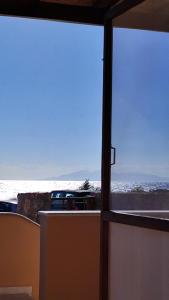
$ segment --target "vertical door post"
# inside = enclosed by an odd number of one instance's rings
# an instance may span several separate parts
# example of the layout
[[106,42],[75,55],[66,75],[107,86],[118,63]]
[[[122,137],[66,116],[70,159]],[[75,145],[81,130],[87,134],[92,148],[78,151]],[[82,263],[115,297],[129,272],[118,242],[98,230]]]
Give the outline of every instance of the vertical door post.
[[103,212],[109,210],[109,203],[111,187],[111,139],[112,117],[112,80],[113,46],[113,35],[112,20],[106,20],[104,26],[104,56],[103,63],[104,61],[103,70],[103,101],[102,124],[102,163],[101,178],[102,182],[101,189],[102,206],[101,211],[101,249],[100,279],[100,300],[108,300],[108,226],[109,224],[103,220]]

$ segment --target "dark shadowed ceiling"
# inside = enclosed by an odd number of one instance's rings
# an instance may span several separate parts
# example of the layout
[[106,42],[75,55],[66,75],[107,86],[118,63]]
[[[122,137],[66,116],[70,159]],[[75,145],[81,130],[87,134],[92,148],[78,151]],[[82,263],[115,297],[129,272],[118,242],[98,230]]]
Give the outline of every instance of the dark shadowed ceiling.
[[[78,22],[92,24],[103,25],[104,21],[104,15],[108,8],[114,6],[127,2],[131,3],[135,1],[135,0],[63,0],[0,0],[0,15],[23,16],[28,17],[61,20],[65,21]],[[163,31],[169,32],[169,0],[145,0],[143,3],[138,5],[126,13],[121,15],[113,21],[113,25],[118,27],[135,28],[152,30]]]
[[119,1],[113,0],[43,0],[43,2],[49,2],[62,4],[73,5],[82,6],[99,7],[105,7],[110,6]]
[[114,25],[121,27],[134,28],[153,30],[169,32],[169,0],[146,0],[141,4],[137,6],[115,20]]

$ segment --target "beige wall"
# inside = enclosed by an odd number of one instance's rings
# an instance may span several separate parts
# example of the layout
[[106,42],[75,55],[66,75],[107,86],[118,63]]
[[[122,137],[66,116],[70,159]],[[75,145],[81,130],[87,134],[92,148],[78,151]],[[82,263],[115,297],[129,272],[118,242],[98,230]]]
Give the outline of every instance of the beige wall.
[[[7,287],[20,287],[18,290],[22,290],[21,287],[26,287],[32,287],[32,296],[33,300],[38,300],[39,288],[39,260],[40,230],[39,225],[35,224],[30,220],[22,216],[16,214],[4,213],[0,213],[0,236],[1,240],[0,247],[0,292],[5,291]],[[17,289],[13,289],[16,294],[17,292]],[[10,291],[11,294],[11,288]]]
[[110,223],[110,234],[109,257],[109,300],[169,300],[169,233],[165,232],[148,229],[145,229],[133,226],[114,223]]
[[57,213],[42,213],[40,218],[41,232],[41,247],[40,270],[40,300],[53,300],[57,299],[62,300],[99,300],[99,261],[100,239],[100,214],[97,212],[88,213],[83,211],[77,213],[73,212]]

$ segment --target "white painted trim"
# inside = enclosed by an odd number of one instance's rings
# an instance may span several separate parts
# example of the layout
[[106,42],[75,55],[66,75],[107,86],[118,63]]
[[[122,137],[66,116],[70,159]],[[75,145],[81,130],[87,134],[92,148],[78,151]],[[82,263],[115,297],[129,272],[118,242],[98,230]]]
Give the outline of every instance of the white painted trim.
[[97,210],[98,211],[90,210],[92,211],[84,210],[80,210],[76,211],[73,210],[69,211],[40,211],[37,213],[41,216],[58,216],[56,217],[61,216],[74,216],[74,217],[76,216],[87,217],[100,216],[101,212]]
[[28,286],[24,287],[0,287],[0,295],[4,295],[25,294],[30,296],[31,298],[32,294],[32,288],[31,286]]

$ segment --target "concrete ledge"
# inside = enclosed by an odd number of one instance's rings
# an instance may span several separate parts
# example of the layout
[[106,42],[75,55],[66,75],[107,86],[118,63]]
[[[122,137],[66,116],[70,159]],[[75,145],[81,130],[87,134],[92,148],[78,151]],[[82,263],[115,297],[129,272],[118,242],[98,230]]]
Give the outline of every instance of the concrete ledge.
[[131,210],[124,210],[122,211],[114,211],[114,212],[123,214],[122,213],[131,215],[135,215],[149,217],[158,219],[162,219],[169,220],[169,210],[133,210],[135,211]]
[[43,217],[44,216],[48,217],[51,216],[58,216],[56,217],[63,216],[75,216],[73,217],[77,216],[84,217],[100,216],[101,212],[101,211],[97,210],[99,211],[85,211],[87,210],[82,211],[78,210],[79,211],[74,211],[70,210],[72,211],[39,211],[39,215]]

